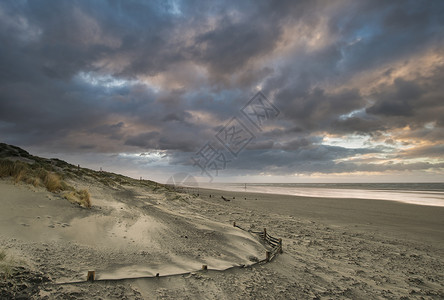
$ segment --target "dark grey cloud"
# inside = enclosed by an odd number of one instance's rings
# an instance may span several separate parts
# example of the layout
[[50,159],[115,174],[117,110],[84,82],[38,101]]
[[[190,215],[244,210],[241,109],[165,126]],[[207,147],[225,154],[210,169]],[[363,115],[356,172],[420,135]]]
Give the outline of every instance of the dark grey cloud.
[[[238,162],[232,168],[241,174],[243,170],[284,174],[321,172],[325,173],[386,170],[428,169],[438,167],[433,162],[380,164],[346,162],[347,158],[375,154],[391,156],[398,159],[442,159],[442,149],[437,145],[444,141],[443,56],[444,4],[438,1],[204,1],[78,1],[70,2],[50,0],[18,1],[0,2],[0,136],[3,141],[27,147],[64,153],[148,153],[161,150],[172,166],[189,165],[189,157],[204,145],[232,116],[239,116],[239,110],[260,88],[281,110],[279,118],[255,134],[255,139],[241,154],[249,158]],[[325,136],[342,137],[354,135],[391,146],[383,151],[376,145],[343,145],[339,147],[326,144]],[[398,148],[425,143],[424,148]]]
[[444,145],[442,144],[436,144],[434,145],[422,146],[416,147],[413,149],[409,151],[401,151],[400,154],[401,157],[425,158],[441,158],[444,154]]
[[394,162],[383,164],[371,162],[367,163],[348,161],[339,161],[335,162],[334,160],[351,156],[358,154],[381,153],[380,149],[348,149],[340,147],[331,147],[319,146],[315,148],[296,151],[251,151],[237,159],[235,163],[231,164],[230,169],[226,171],[235,175],[239,171],[253,175],[259,172],[263,174],[270,175],[305,174],[319,173],[330,174],[335,173],[335,174],[359,172],[382,172],[389,171],[393,172],[400,171],[434,170],[438,171],[444,167],[444,163],[418,162],[409,163],[398,162]]

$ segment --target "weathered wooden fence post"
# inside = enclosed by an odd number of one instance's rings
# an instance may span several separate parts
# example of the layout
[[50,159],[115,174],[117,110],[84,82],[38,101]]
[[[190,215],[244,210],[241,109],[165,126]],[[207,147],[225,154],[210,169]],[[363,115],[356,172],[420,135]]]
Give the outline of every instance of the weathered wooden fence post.
[[282,254],[283,252],[282,244],[282,240],[283,239],[279,238],[279,253]]
[[236,227],[236,222],[233,222],[233,227]]
[[270,261],[271,253],[270,251],[266,251],[266,261],[269,262]]
[[91,281],[91,282],[95,280],[95,271],[88,271],[87,276],[87,281]]

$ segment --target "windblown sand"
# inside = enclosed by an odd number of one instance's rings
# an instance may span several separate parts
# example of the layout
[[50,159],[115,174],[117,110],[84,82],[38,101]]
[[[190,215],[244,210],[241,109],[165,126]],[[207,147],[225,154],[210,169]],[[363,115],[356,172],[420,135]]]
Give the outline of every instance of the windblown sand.
[[[374,299],[378,298],[401,299],[444,299],[444,208],[420,206],[377,200],[305,198],[289,196],[218,191],[201,189],[198,197],[170,192],[148,190],[140,186],[116,186],[112,188],[97,184],[73,183],[89,189],[94,204],[91,210],[83,209],[45,191],[12,184],[8,181],[0,181],[0,246],[20,265],[46,279],[34,285],[26,282],[27,288],[11,292],[33,298],[108,299]],[[260,231],[265,227],[271,235],[283,238],[284,253],[270,263],[251,267],[217,271],[228,267],[251,263],[254,257],[261,259],[265,256],[265,248],[255,237],[232,226],[233,221],[242,226]],[[152,278],[96,281],[92,283],[65,283],[85,279],[88,270],[95,270],[99,279],[110,279],[160,275]],[[208,265],[209,271],[195,272],[204,264]],[[181,275],[163,276],[178,273],[185,273]]]

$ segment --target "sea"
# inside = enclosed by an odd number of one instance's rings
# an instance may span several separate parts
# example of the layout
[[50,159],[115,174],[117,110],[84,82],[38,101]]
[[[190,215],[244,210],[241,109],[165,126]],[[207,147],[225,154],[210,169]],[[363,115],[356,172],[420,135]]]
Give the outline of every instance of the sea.
[[206,187],[217,189],[230,191],[264,193],[290,195],[306,197],[368,199],[394,201],[418,205],[437,206],[444,207],[444,183],[246,183],[214,183]]

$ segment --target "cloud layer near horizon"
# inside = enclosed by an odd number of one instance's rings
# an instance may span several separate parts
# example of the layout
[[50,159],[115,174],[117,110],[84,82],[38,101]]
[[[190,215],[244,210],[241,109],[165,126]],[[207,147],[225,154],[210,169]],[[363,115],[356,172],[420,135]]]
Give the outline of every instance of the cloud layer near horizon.
[[108,157],[123,170],[137,167],[160,171],[167,165],[190,167],[190,159],[260,89],[282,111],[277,119],[268,123],[236,160],[227,166],[226,176],[247,175],[340,174],[418,171],[442,177],[444,166],[444,36],[444,4],[438,1],[213,1],[91,1],[1,1],[0,8],[0,132],[3,141],[43,152],[82,157],[89,155]]

